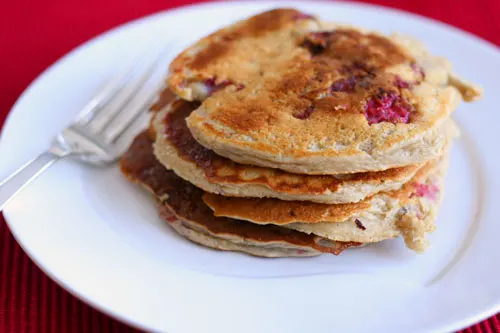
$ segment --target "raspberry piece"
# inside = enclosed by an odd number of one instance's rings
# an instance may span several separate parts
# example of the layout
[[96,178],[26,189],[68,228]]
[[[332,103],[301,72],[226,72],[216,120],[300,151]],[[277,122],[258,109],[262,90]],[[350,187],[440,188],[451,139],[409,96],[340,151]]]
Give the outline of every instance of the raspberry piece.
[[393,91],[385,92],[387,91],[381,91],[377,96],[370,99],[366,104],[364,114],[367,120],[370,125],[382,122],[403,123],[408,123],[409,121],[410,112],[413,110],[413,106],[408,103],[399,95]]
[[344,74],[349,74],[358,73],[357,75],[367,76],[371,76],[376,69],[372,66],[370,66],[362,61],[356,60],[351,63],[342,65],[341,69],[340,67],[340,72]]
[[167,216],[166,220],[171,223],[175,222],[176,220],[177,222],[177,218],[174,216],[172,215],[168,217]]
[[304,41],[302,46],[306,47],[313,56],[321,54],[325,49],[327,45],[327,40],[328,36],[330,36],[332,32],[326,31],[322,31],[320,32],[312,32],[308,34]]
[[356,227],[364,231],[365,229],[366,231],[366,227],[364,226],[360,220],[356,219],[355,221]]
[[301,12],[298,13],[291,18],[295,20],[310,19],[315,19],[315,17],[309,14]]
[[425,72],[421,66],[416,63],[412,63],[411,66],[411,67],[418,75],[419,73],[423,80],[424,78],[425,80]]
[[310,106],[307,108],[302,112],[298,114],[294,115],[295,118],[303,120],[308,119],[313,112],[315,111],[315,107],[314,106]]
[[212,95],[213,93],[230,85],[234,84],[232,81],[228,80],[221,81],[220,83],[216,83],[216,82],[215,78],[206,79],[204,83],[207,88],[208,92],[208,95]]
[[412,196],[424,197],[432,200],[436,200],[437,198],[437,194],[439,193],[439,189],[436,185],[432,184],[417,184],[411,196],[414,197]]
[[356,76],[352,76],[344,79],[340,79],[336,81],[331,85],[330,90],[332,92],[350,92],[354,91],[356,84],[358,80]]
[[394,83],[397,87],[402,89],[405,88],[407,89],[410,88],[411,84],[406,81],[402,79],[398,76],[396,75]]

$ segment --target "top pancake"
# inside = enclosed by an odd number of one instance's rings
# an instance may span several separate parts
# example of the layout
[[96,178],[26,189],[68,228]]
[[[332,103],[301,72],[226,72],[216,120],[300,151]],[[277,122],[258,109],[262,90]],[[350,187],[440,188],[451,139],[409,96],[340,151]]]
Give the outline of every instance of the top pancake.
[[[319,31],[326,25],[293,10],[275,10],[261,14],[215,33],[187,50],[173,62],[169,85],[181,98],[205,100],[188,119],[188,125],[195,138],[203,145],[221,155],[241,163],[278,168],[295,173],[318,174],[332,174],[383,170],[404,165],[422,163],[443,154],[443,139],[438,129],[458,104],[461,94],[468,101],[480,96],[480,90],[450,74],[451,67],[447,60],[429,55],[421,45],[407,38],[387,37],[374,33],[365,33],[353,28],[338,27],[325,31]],[[255,34],[256,22],[277,19],[275,24],[266,25]],[[201,54],[212,54],[201,66],[194,66]],[[214,48],[224,48],[223,52],[214,52]]]

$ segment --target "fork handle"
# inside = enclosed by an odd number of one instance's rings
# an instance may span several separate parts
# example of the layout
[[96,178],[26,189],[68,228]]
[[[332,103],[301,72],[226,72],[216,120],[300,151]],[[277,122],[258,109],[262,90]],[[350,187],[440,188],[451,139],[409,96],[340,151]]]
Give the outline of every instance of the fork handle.
[[64,156],[48,151],[43,153],[15,171],[6,178],[0,182],[0,211],[2,211],[6,204],[25,187],[56,161]]

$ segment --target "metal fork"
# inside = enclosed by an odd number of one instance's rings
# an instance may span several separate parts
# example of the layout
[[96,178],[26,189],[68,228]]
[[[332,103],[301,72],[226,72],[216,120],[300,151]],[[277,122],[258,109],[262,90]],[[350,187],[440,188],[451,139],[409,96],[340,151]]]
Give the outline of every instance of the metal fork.
[[72,124],[67,127],[54,137],[49,149],[15,171],[0,183],[0,212],[11,199],[55,162],[66,157],[72,156],[88,164],[103,166],[111,164],[117,161],[126,148],[126,144],[117,144],[120,140],[140,117],[148,115],[146,110],[154,100],[158,93],[158,89],[154,89],[144,96],[140,96],[140,92],[156,71],[166,56],[163,50],[139,77],[133,77],[134,68],[130,68],[116,77],[86,104]]

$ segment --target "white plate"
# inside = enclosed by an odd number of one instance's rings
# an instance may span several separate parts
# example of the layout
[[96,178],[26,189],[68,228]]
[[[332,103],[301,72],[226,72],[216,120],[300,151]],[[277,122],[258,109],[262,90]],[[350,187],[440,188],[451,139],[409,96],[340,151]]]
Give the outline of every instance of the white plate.
[[[329,20],[348,22],[387,32],[397,31],[414,35],[425,41],[433,52],[449,57],[461,75],[485,86],[486,97],[473,105],[462,105],[455,115],[466,135],[454,146],[437,232],[432,235],[432,248],[424,255],[417,255],[405,249],[400,240],[346,252],[338,257],[326,255],[307,259],[260,259],[234,253],[218,252],[194,245],[177,236],[158,218],[153,204],[146,195],[123,179],[116,168],[94,169],[69,161],[58,163],[8,205],[5,214],[12,231],[27,253],[52,277],[73,293],[100,309],[121,319],[147,329],[174,333],[189,332],[381,332],[452,331],[500,311],[499,247],[500,215],[495,209],[500,200],[499,111],[498,79],[500,75],[500,54],[496,48],[466,33],[433,21],[401,12],[363,5],[342,3],[299,2],[290,4]],[[208,3],[151,16],[115,29],[73,51],[40,76],[26,91],[14,107],[3,132],[0,148],[2,176],[47,147],[53,134],[69,122],[104,80],[123,66],[126,59],[139,51],[155,50],[168,41],[176,41],[174,51],[219,27],[247,15],[285,3]]]

